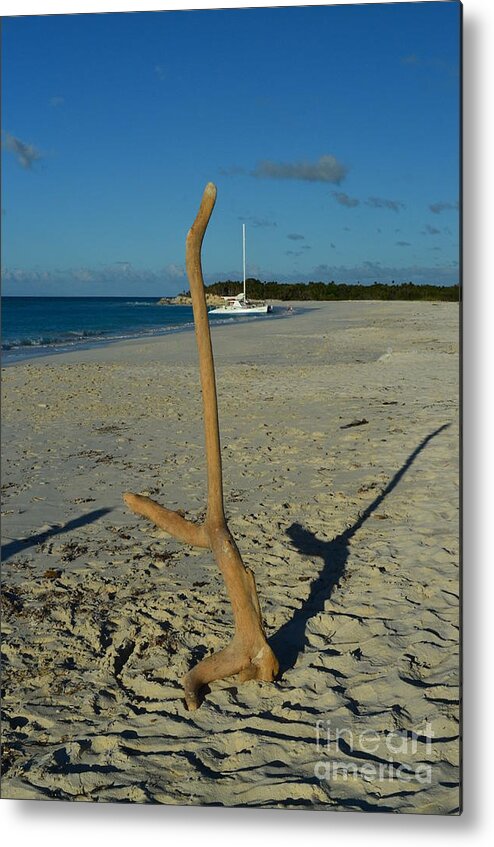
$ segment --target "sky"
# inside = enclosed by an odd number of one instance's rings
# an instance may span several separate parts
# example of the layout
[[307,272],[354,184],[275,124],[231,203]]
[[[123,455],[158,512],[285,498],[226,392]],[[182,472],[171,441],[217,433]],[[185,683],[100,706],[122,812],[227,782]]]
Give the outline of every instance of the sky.
[[2,294],[7,295],[169,295],[188,288],[184,264],[185,236],[193,221],[207,181],[218,187],[216,206],[202,247],[205,282],[242,278],[242,222],[247,226],[247,276],[282,282],[403,282],[453,284],[459,281],[459,51],[460,3],[427,1],[414,3],[6,17],[2,29]]

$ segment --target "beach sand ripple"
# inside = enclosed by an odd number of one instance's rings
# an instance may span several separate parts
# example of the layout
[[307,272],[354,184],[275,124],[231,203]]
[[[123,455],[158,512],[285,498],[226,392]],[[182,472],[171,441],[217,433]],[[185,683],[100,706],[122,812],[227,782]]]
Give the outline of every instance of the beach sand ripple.
[[202,414],[192,332],[26,362],[4,370],[3,553],[4,797],[256,806],[455,814],[459,805],[458,308],[446,303],[338,303],[297,306],[288,318],[214,330],[228,523],[246,563],[255,573],[267,631],[283,671],[276,683],[221,681],[212,684],[199,711],[187,712],[179,679],[194,662],[226,644],[233,620],[220,575],[209,552],[185,547],[126,511],[120,495],[129,487],[199,519],[205,504]]

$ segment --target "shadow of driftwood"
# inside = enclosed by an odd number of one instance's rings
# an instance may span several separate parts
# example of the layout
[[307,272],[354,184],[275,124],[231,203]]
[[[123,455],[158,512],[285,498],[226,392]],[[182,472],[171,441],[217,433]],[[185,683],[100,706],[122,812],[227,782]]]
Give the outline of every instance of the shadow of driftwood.
[[31,547],[45,542],[50,538],[60,534],[63,534],[86,525],[95,521],[113,510],[112,508],[101,508],[88,513],[72,520],[64,525],[51,527],[45,531],[28,537],[24,539],[14,540],[2,546],[0,552],[3,561],[11,556],[24,551]]
[[330,541],[323,541],[299,524],[294,523],[286,531],[302,555],[322,558],[323,566],[318,577],[312,582],[309,595],[302,608],[295,611],[291,618],[268,640],[280,663],[280,675],[295,665],[298,655],[304,650],[306,626],[309,620],[324,609],[325,601],[329,599],[333,590],[343,575],[348,557],[350,540],[385,499],[394,489],[417,457],[430,441],[450,426],[449,422],[435,430],[422,440],[382,491],[359,516],[353,525]]

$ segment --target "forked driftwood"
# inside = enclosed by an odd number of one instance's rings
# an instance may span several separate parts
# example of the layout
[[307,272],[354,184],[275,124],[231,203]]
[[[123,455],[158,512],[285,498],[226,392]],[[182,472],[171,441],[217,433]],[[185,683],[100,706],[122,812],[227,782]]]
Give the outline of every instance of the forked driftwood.
[[183,681],[186,703],[189,710],[197,709],[200,704],[200,689],[209,682],[240,673],[240,680],[255,679],[272,681],[278,673],[278,662],[266,639],[253,572],[244,566],[236,544],[228,528],[224,512],[222,474],[216,386],[213,356],[201,264],[201,245],[216,199],[216,186],[209,182],[205,189],[199,211],[186,239],[186,268],[190,286],[198,351],[203,404],[207,474],[207,509],[204,523],[197,524],[185,519],[179,512],[166,509],[146,496],[130,493],[124,493],[124,501],[134,513],[147,518],[176,538],[190,545],[211,549],[224,579],[233,610],[235,630],[232,640],[224,649],[203,659],[184,676]]

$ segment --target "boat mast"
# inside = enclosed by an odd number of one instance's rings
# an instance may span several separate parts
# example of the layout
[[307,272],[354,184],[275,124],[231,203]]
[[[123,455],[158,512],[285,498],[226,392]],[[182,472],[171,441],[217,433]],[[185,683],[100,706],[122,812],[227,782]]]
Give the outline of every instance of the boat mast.
[[246,300],[246,253],[245,230],[245,224],[243,224],[243,282],[243,300],[245,306]]

